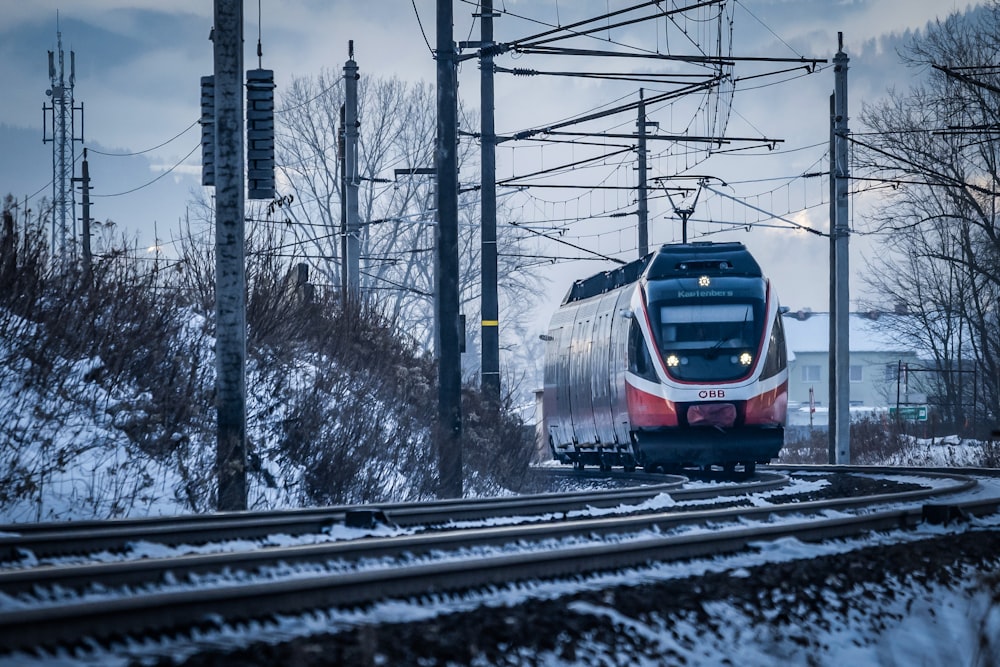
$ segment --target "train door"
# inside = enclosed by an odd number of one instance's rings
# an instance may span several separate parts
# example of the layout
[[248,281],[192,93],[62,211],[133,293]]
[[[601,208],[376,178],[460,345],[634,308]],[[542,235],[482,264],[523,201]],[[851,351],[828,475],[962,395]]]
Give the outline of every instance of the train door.
[[625,377],[628,365],[627,351],[628,337],[631,320],[629,315],[631,299],[634,289],[625,289],[617,293],[610,325],[610,357],[609,361],[610,399],[613,426],[619,442],[624,443],[629,441],[630,427],[625,387]]
[[558,454],[558,450],[572,444],[574,440],[570,383],[570,360],[572,351],[575,308],[558,310],[551,320],[546,346],[546,364],[544,373],[543,416],[547,433]]
[[576,313],[576,319],[573,329],[573,352],[570,359],[570,380],[571,410],[574,434],[579,445],[594,445],[597,441],[597,436],[594,412],[592,387],[594,336],[594,329],[599,299],[590,299],[582,302]]
[[616,291],[602,296],[598,311],[598,315],[593,337],[594,345],[593,355],[594,359],[591,377],[595,423],[600,442],[607,445],[623,441],[615,439],[614,418],[612,400],[612,389],[614,381],[612,366],[612,343],[611,332],[618,295]]

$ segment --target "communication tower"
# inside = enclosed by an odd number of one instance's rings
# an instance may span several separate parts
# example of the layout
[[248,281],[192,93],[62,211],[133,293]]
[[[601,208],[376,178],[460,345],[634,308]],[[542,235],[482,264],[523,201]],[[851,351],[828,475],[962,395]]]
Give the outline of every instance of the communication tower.
[[[51,105],[43,105],[43,113],[46,117],[43,132],[43,142],[53,142],[53,156],[52,160],[53,178],[52,252],[54,261],[65,269],[74,264],[76,259],[76,231],[75,196],[73,176],[75,161],[75,141],[83,142],[83,105],[75,106],[73,95],[75,80],[75,52],[71,51],[68,78],[66,74],[61,38],[57,16],[57,34],[58,68],[56,61],[56,52],[48,51],[49,71],[51,86],[45,93],[52,99]],[[75,123],[76,111],[80,112],[80,136],[76,136]]]

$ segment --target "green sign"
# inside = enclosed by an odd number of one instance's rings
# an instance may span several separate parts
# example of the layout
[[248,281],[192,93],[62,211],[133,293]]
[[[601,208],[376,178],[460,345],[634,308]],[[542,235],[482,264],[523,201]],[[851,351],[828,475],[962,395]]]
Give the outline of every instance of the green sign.
[[927,421],[928,417],[928,409],[925,404],[920,406],[901,406],[897,408],[893,406],[889,407],[889,413],[891,417],[896,417],[898,412],[899,418],[910,421]]

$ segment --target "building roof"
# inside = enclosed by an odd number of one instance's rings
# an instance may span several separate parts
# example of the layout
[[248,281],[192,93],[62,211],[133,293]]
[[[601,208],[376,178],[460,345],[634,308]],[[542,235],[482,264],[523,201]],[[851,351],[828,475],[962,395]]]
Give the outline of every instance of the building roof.
[[[885,314],[875,317],[865,313],[851,313],[849,319],[849,348],[851,352],[872,352],[902,354],[920,354],[912,343],[887,330],[885,321],[881,318],[904,317],[899,315]],[[808,311],[799,311],[786,313],[783,319],[789,354],[793,358],[796,353],[829,353],[830,314]]]

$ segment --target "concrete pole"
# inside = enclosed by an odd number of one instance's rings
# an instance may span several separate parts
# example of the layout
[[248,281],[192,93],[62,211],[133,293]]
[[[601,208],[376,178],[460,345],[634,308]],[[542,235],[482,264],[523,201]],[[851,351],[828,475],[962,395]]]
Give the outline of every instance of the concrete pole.
[[437,38],[436,42],[437,80],[437,138],[436,155],[438,223],[436,227],[437,269],[435,274],[436,290],[436,328],[439,374],[439,402],[437,432],[437,442],[439,462],[439,497],[461,497],[463,492],[461,434],[461,369],[460,336],[458,255],[457,70],[456,50],[453,40],[453,0],[437,0]]
[[[640,88],[639,94],[638,115],[637,125],[638,129],[638,224],[638,254],[640,258],[649,253],[648,230],[647,164],[646,137],[646,114],[643,89]],[[686,217],[684,223],[686,229]]]
[[247,506],[246,441],[246,344],[244,175],[243,0],[214,0],[214,53],[216,144],[216,370],[218,510],[222,511],[245,510]]
[[353,39],[349,44],[349,58],[344,67],[345,91],[345,148],[346,232],[344,261],[347,271],[347,294],[356,300],[360,295],[360,230],[358,201],[360,180],[358,166],[359,123],[358,118],[358,92],[359,68],[353,57]]
[[482,346],[481,355],[482,390],[484,395],[499,404],[501,393],[499,358],[499,322],[497,260],[496,197],[495,157],[496,153],[493,56],[488,50],[493,44],[493,0],[482,0],[480,21],[481,27],[481,40],[480,47],[483,51],[480,61],[481,75],[481,264],[481,314],[482,318],[481,339]]
[[843,50],[843,34],[838,32],[838,51],[834,57],[835,85],[834,139],[835,143],[835,189],[836,223],[834,228],[836,248],[836,287],[837,315],[836,319],[837,379],[836,425],[835,429],[836,463],[845,465],[851,463],[850,432],[850,392],[849,373],[850,357],[849,334],[849,175],[848,152],[848,92],[847,88],[848,56]]
[[837,431],[836,426],[838,386],[838,349],[836,344],[838,332],[837,325],[838,320],[837,277],[837,216],[836,203],[837,199],[836,164],[836,153],[837,145],[835,137],[836,117],[835,93],[831,93],[829,100],[830,122],[829,151],[829,226],[830,234],[829,257],[829,271],[830,291],[829,295],[828,356],[828,463],[835,464],[837,460]]

